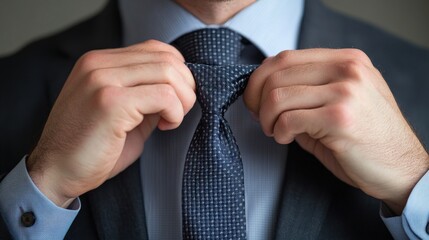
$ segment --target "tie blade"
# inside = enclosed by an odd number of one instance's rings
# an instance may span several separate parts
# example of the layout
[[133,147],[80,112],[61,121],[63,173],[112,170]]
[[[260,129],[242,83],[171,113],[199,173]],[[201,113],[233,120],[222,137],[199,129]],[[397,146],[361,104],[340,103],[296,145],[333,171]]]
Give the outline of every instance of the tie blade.
[[252,72],[256,69],[257,65],[237,65],[243,46],[242,38],[239,34],[224,28],[213,28],[200,30],[184,35],[173,43],[184,56],[196,82],[197,90],[197,98],[200,103],[203,113],[189,148],[184,167],[182,193],[183,239],[246,239],[245,193],[244,184],[244,172],[239,150],[232,132],[223,116],[229,106],[242,94]]

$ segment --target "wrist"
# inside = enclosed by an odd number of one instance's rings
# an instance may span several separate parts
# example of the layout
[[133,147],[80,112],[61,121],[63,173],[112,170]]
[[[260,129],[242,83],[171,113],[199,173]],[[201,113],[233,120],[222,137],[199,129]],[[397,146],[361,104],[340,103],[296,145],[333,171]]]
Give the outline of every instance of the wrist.
[[46,197],[56,205],[63,208],[68,208],[75,198],[76,197],[70,197],[65,194],[61,192],[61,184],[59,180],[56,176],[56,174],[49,173],[48,168],[44,167],[37,155],[32,153],[26,160],[26,167],[29,175],[32,181],[42,194]]
[[417,184],[422,178],[429,170],[429,155],[426,153],[423,161],[420,163],[424,163],[418,167],[414,168],[413,173],[408,174],[408,176],[404,178],[396,178],[397,182],[396,186],[401,186],[394,191],[391,198],[383,199],[381,200],[397,215],[401,215],[404,209],[413,190]]

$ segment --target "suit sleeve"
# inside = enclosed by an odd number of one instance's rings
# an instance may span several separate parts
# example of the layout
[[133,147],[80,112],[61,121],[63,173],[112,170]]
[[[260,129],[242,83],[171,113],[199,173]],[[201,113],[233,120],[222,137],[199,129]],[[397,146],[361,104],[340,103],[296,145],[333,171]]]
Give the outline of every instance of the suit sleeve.
[[80,202],[78,198],[66,209],[57,206],[46,197],[39,190],[34,184],[28,174],[26,167],[24,158],[0,183],[0,211],[1,215],[0,224],[0,239],[13,237],[13,239],[63,239],[79,211],[80,207]]
[[381,216],[385,224],[395,239],[429,239],[429,170],[414,188],[409,198],[401,216],[392,216],[386,206],[381,207]]

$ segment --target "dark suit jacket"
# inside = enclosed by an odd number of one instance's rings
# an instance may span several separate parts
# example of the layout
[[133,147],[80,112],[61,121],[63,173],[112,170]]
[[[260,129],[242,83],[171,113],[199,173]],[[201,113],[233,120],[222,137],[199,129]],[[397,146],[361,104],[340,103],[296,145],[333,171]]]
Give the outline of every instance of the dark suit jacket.
[[[31,44],[13,56],[0,59],[0,75],[2,79],[2,86],[0,92],[0,133],[0,175],[9,172],[25,154],[29,153],[37,140],[52,106],[77,58],[88,50],[117,47],[121,46],[121,24],[116,2],[112,0],[100,14],[74,27],[56,35]],[[379,201],[375,200],[335,179],[315,158],[305,152],[293,143],[290,148],[284,180],[284,190],[277,210],[276,231],[266,239],[388,239],[392,238],[379,217]],[[364,50],[383,73],[405,114],[425,143],[429,143],[429,110],[428,106],[429,78],[429,52],[406,43],[372,27],[328,10],[319,0],[307,0],[300,35],[299,48],[326,47],[332,48],[355,47]],[[67,234],[66,239],[147,239],[147,232],[138,161],[122,173],[96,189],[82,196],[82,209]],[[8,232],[0,219],[0,239],[7,238]]]

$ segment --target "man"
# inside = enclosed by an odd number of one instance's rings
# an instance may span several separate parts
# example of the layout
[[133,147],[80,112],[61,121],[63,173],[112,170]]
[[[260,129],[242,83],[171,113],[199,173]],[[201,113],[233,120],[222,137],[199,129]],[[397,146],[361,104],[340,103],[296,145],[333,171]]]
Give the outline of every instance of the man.
[[[200,1],[152,2],[136,1],[111,2],[100,15],[66,32],[27,47],[15,56],[1,60],[1,71],[6,80],[2,96],[3,127],[1,172],[6,173],[0,185],[0,207],[3,221],[0,238],[7,238],[9,232],[14,238],[55,239],[65,238],[147,239],[176,239],[182,237],[181,180],[185,155],[198,118],[198,111],[192,108],[196,100],[194,78],[180,52],[169,44],[184,34],[214,24],[233,29],[248,39],[241,61],[245,63],[262,63],[252,74],[242,100],[233,106],[229,117],[242,154],[245,175],[247,239],[341,239],[390,238],[378,214],[380,203],[383,220],[395,238],[428,238],[428,208],[424,203],[427,198],[429,156],[403,117],[387,84],[386,79],[409,120],[426,143],[429,139],[429,114],[425,105],[429,83],[424,81],[428,73],[429,53],[404,43],[372,28],[331,12],[316,0],[303,1]],[[321,49],[316,47],[346,48],[355,47],[362,49]],[[282,51],[299,47],[308,50]],[[373,65],[381,67],[384,77]]]

